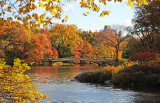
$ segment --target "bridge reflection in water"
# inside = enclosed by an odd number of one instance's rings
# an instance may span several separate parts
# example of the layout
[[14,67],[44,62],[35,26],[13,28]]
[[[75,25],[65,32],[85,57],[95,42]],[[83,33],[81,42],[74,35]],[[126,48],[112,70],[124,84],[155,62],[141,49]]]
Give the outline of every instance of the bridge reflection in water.
[[54,59],[48,58],[50,59],[45,59],[41,60],[44,62],[42,63],[47,62],[48,62],[49,65],[52,65],[52,63],[59,62],[66,62],[69,61],[67,62],[72,61],[87,61],[96,63],[100,66],[102,66],[109,63],[113,61],[113,59],[98,59],[84,58],[62,58]]

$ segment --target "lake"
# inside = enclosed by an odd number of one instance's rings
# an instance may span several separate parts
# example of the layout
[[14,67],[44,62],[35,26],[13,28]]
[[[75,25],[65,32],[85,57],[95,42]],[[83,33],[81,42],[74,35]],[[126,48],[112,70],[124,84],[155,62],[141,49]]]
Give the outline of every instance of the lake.
[[28,74],[31,78],[32,79],[34,84],[38,85],[39,92],[49,95],[49,97],[44,100],[40,101],[43,103],[160,103],[160,93],[158,92],[144,91],[131,90],[127,89],[115,88],[109,86],[92,84],[85,83],[81,83],[73,80],[75,76],[83,72],[90,71],[94,71],[98,69],[102,69],[104,67],[99,66],[85,65],[86,66],[78,65],[75,65],[71,66],[65,66],[45,67],[31,67],[33,68],[24,74]]

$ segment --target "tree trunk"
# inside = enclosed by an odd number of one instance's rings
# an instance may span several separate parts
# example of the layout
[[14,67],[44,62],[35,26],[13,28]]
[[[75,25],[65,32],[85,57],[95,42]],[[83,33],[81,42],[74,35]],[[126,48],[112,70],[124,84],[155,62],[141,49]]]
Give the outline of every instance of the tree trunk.
[[118,56],[119,51],[120,50],[116,49],[116,62],[118,62],[119,61]]

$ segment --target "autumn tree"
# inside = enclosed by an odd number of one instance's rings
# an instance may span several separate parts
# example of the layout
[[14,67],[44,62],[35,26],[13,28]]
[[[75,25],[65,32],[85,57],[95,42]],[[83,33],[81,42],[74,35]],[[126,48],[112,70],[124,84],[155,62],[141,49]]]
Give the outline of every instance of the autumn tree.
[[75,50],[78,46],[81,47],[82,47],[83,43],[82,39],[80,37],[77,33],[77,28],[76,30],[75,26],[69,25],[59,24],[55,24],[51,30],[50,31],[52,35],[51,34],[51,39],[53,48],[57,49],[59,56],[60,57],[71,57],[73,56],[74,48]]
[[128,37],[127,37],[125,41],[123,42],[127,42],[124,44],[127,45],[123,48],[123,52],[122,57],[124,58],[128,58],[132,60],[135,60],[136,54],[139,52],[143,52],[146,50],[142,49],[143,45],[141,43],[140,39],[136,37],[134,36],[136,35],[132,35]]
[[[113,59],[114,58],[114,54],[115,52],[114,48],[108,45],[107,46],[105,41],[101,42],[99,42],[96,47],[97,47],[97,53],[98,51],[97,56],[97,58],[102,59]],[[94,46],[94,48],[95,48],[95,47]]]
[[58,52],[55,48],[53,51],[53,58],[57,59],[58,57]]
[[81,38],[86,42],[91,43],[89,44],[94,45],[96,41],[97,37],[97,33],[95,32],[93,32],[89,30],[90,31],[78,31]]
[[159,4],[160,6],[160,1],[156,0],[154,0],[150,2],[148,3],[150,4],[139,7],[135,8],[135,14],[133,19],[134,25],[134,29],[135,33],[139,38],[140,39],[143,46],[146,50],[157,51],[155,52],[159,51],[160,53],[159,49],[160,49],[159,47],[160,35],[159,36],[160,32],[160,8]]
[[27,61],[30,62],[35,62],[37,65],[37,63],[41,63],[42,61],[42,59],[52,57],[53,54],[51,42],[48,38],[51,37],[46,35],[48,34],[41,34],[45,32],[42,30],[39,34],[39,32],[35,33],[37,32],[34,32],[34,36],[35,37],[31,38],[31,41],[27,49],[25,54],[27,57]]
[[78,46],[76,47],[75,47],[73,52],[72,53],[74,58],[80,58],[81,57],[81,53],[80,53],[82,49],[82,48]]
[[50,34],[49,30],[45,29],[42,29],[38,31],[35,33],[39,33],[40,42],[42,47],[43,47],[43,50],[44,54],[43,52],[44,58],[47,58],[52,57],[53,53],[52,48],[53,50],[52,46],[51,41],[50,37],[51,39],[51,32]]
[[16,58],[24,59],[25,58],[24,54],[26,49],[25,47],[26,47],[28,42],[28,38],[24,28],[23,27],[19,27],[5,26],[1,26],[0,29],[0,48],[4,53],[3,59],[4,58],[5,58],[7,62],[7,64],[13,65],[13,60]]
[[[78,47],[75,47],[73,52],[72,53],[74,58],[81,58],[81,52],[82,48],[80,46],[76,46]],[[73,61],[73,63],[77,64],[81,62],[79,61]]]
[[80,52],[81,53],[81,57],[84,58],[92,58],[93,54],[93,49],[91,44],[89,43],[83,42],[83,46]]
[[118,62],[118,61],[120,57],[119,53],[122,49],[122,42],[125,40],[127,36],[123,36],[124,34],[123,35],[124,32],[126,27],[122,25],[113,25],[112,30],[111,29],[108,33],[108,31],[100,32],[100,35],[104,35],[104,37],[106,40],[106,45],[108,45],[114,48],[115,50],[115,55],[116,57],[115,58],[117,62]]

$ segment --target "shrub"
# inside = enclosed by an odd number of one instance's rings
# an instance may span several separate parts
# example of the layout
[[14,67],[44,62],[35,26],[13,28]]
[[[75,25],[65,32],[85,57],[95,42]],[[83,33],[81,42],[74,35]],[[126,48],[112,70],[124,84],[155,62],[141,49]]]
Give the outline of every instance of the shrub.
[[158,60],[154,61],[150,61],[146,63],[133,65],[134,66],[127,67],[117,73],[112,76],[112,83],[115,84],[121,85],[124,86],[133,85],[131,84],[138,85],[155,86],[160,86],[160,61]]
[[140,72],[128,73],[123,71],[123,72],[118,73],[113,76],[112,77],[112,83],[117,85],[126,86],[132,86],[130,85],[138,86],[142,86],[144,85],[149,87],[150,85],[150,87],[155,86],[157,87],[160,86],[160,74],[155,74],[149,73],[151,74],[146,74],[142,72]]
[[109,65],[106,67],[104,67],[104,70],[111,71],[112,73],[116,73],[124,69],[124,68],[128,68],[132,66],[137,64],[137,62],[124,62],[124,64],[116,66],[109,66]]
[[112,74],[116,73],[121,70],[122,70],[123,67],[121,66],[116,66],[118,67],[112,66],[106,66],[108,67],[104,67],[103,71],[104,70],[112,72]]
[[154,60],[158,60],[158,54],[156,53],[151,53],[148,51],[144,52],[143,53],[141,52],[137,53],[136,57],[136,61],[137,60],[140,62],[144,62]]
[[116,66],[123,65],[129,62],[131,62],[130,59],[125,59],[123,58],[117,62],[115,61],[109,63],[108,65],[112,66]]

